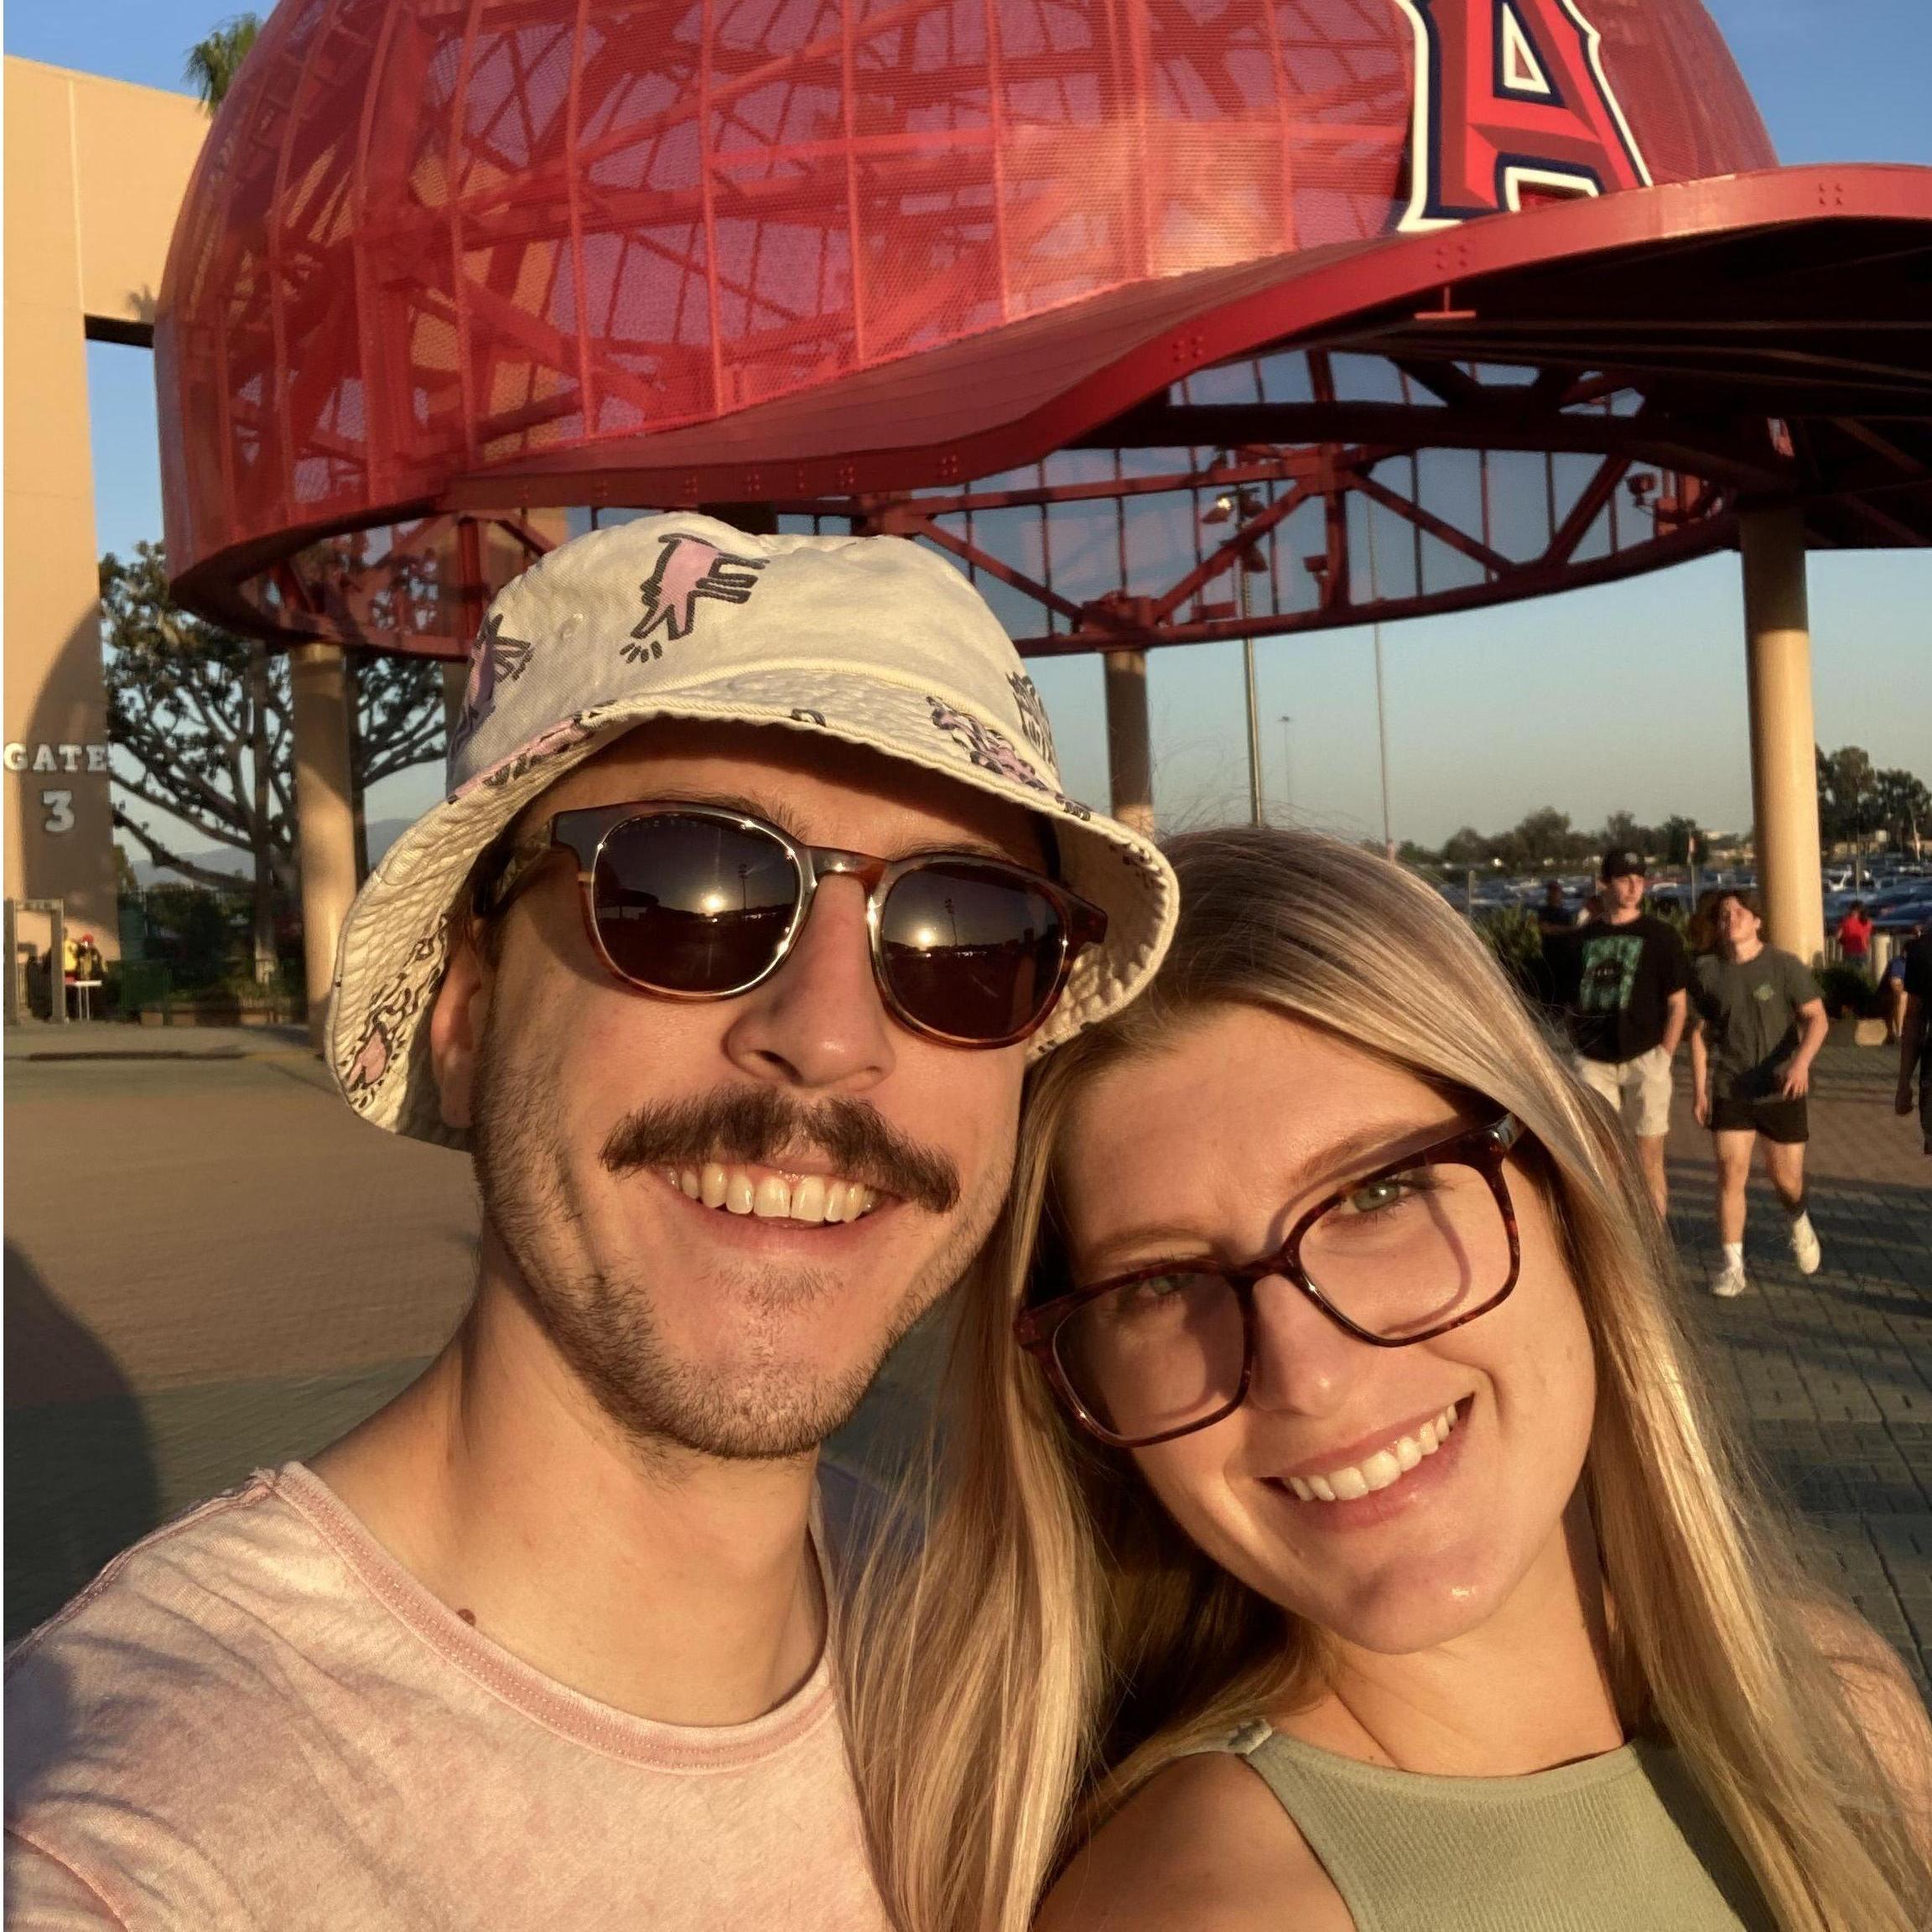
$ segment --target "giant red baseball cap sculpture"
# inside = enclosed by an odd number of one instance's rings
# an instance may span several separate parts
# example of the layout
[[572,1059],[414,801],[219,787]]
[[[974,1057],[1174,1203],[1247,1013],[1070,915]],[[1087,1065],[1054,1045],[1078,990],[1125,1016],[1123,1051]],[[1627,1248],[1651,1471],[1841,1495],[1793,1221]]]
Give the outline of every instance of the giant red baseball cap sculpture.
[[922,533],[968,563],[1028,652],[1130,647],[1478,605],[1631,573],[1732,541],[1741,503],[1797,501],[1814,546],[1932,541],[1932,170],[1869,164],[1782,169],[1723,43],[1697,0],[725,0],[703,8],[653,0],[310,0],[277,8],[216,119],[175,235],[157,321],[169,564],[184,603],[257,634],[456,656],[495,580],[544,545],[530,506],[709,506],[749,522]]

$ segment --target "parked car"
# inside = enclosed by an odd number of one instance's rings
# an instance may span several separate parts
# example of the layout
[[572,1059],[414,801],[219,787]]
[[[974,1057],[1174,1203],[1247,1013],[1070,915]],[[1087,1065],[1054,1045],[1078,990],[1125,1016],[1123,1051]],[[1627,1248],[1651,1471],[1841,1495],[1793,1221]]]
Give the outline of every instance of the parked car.
[[1874,932],[1889,933],[1896,937],[1932,925],[1932,893],[1916,898],[1895,900],[1872,915]]

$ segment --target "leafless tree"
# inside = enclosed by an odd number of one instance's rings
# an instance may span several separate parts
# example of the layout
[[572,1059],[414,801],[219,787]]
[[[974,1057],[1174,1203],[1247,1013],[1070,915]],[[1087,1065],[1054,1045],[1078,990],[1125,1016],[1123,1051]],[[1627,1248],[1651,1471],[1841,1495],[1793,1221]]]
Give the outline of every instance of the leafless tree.
[[[196,617],[171,602],[160,546],[140,543],[127,563],[110,553],[100,564],[110,737],[117,750],[115,822],[155,864],[204,885],[231,886],[233,876],[184,856],[137,807],[164,812],[208,842],[249,854],[254,880],[254,947],[256,977],[265,979],[274,973],[273,907],[277,896],[293,896],[299,884],[294,829],[290,681],[285,657]],[[434,664],[371,657],[355,665],[351,777],[359,827],[362,798],[370,785],[442,754],[446,739],[441,682]]]

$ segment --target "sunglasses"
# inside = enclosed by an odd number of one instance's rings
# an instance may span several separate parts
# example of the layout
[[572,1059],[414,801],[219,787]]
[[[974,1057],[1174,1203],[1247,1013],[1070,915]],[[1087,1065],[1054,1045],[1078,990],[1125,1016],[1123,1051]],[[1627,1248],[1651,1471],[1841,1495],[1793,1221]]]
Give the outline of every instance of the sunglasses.
[[1015,1044],[1033,1034],[1052,1010],[1078,956],[1105,936],[1106,913],[1053,880],[1021,867],[973,853],[927,853],[892,861],[847,849],[807,845],[773,823],[737,812],[683,803],[627,803],[559,812],[518,844],[475,901],[479,919],[496,915],[553,852],[568,851],[576,860],[586,930],[600,962],[621,983],[669,1000],[719,1000],[745,994],[776,973],[794,946],[823,879],[851,876],[864,886],[874,976],[886,1010],[911,1031],[956,1046],[985,1049]]

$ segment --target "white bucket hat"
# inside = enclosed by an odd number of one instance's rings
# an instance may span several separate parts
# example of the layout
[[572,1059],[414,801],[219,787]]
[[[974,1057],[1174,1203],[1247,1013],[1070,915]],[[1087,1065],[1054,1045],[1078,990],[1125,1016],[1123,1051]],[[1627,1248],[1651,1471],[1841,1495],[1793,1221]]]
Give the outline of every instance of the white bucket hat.
[[1006,634],[961,574],[930,549],[895,537],[751,536],[694,512],[645,517],[566,543],[497,594],[474,647],[467,695],[451,740],[447,795],[391,848],[361,888],[340,937],[328,1053],[340,1088],[364,1119],[390,1130],[460,1148],[468,1137],[442,1122],[425,1026],[448,954],[453,917],[474,864],[526,806],[568,771],[644,720],[661,717],[771,724],[861,745],[1031,809],[1053,827],[1065,884],[1107,912],[1106,939],[1080,955],[1057,1007],[1028,1045],[1040,1054],[1124,1005],[1145,984],[1166,951],[1176,916],[1177,890],[1171,868],[1152,842],[1062,794],[1045,709]]

